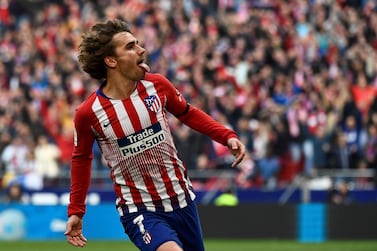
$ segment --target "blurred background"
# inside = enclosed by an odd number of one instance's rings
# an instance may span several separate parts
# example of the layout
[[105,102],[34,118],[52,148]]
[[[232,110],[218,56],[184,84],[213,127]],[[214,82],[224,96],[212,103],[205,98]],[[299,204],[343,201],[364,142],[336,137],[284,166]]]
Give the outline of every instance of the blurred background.
[[[25,239],[63,238],[69,187],[69,169],[73,143],[73,117],[75,109],[100,83],[81,71],[76,57],[81,34],[98,21],[107,18],[121,18],[130,23],[134,34],[145,48],[151,71],[166,75],[189,101],[238,133],[247,147],[247,156],[239,167],[230,169],[233,158],[225,147],[190,129],[171,116],[169,120],[178,150],[187,167],[197,194],[206,237],[283,238],[305,241],[322,241],[335,238],[376,238],[377,174],[377,2],[373,0],[157,0],[153,1],[141,0],[0,0],[0,239]],[[95,143],[91,188],[88,197],[88,218],[109,215],[103,222],[88,219],[90,238],[125,238],[113,207],[114,197],[107,167]],[[116,231],[112,232],[97,224],[109,224]],[[224,219],[224,228],[218,228],[218,218]],[[240,218],[225,219],[229,213]]]

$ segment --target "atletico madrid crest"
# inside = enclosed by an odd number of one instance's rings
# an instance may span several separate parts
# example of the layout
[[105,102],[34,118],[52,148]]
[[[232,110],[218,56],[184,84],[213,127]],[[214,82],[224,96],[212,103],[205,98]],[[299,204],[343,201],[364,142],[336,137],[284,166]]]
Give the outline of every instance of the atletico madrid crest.
[[161,102],[157,95],[153,95],[146,97],[144,100],[144,102],[147,108],[152,111],[156,113],[160,111],[161,107]]

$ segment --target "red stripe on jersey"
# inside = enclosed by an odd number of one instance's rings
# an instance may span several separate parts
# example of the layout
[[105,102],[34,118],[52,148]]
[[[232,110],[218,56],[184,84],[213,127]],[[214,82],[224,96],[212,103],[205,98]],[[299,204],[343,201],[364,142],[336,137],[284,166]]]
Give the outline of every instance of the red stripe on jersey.
[[136,108],[132,102],[133,101],[129,98],[125,100],[124,99],[123,103],[131,122],[135,132],[139,131],[143,129],[141,124],[140,119],[137,113]]
[[[173,184],[167,173],[165,168],[163,171],[162,169],[162,176],[164,177],[166,189],[169,196],[170,197],[173,208],[178,206],[178,200],[176,192],[174,191]],[[173,161],[174,169],[174,171],[178,178],[178,180],[183,181],[181,175],[176,162],[174,159],[170,159]],[[189,194],[186,192],[186,188],[184,185],[184,181],[182,187],[182,182],[180,182],[180,187],[181,185],[182,190],[185,190],[185,194]]]

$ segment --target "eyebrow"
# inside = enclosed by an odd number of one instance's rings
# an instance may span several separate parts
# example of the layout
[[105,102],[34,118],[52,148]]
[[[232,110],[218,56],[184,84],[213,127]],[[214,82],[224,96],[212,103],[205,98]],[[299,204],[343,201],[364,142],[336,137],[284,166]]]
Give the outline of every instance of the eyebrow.
[[125,46],[128,47],[128,46],[137,44],[140,42],[136,39],[135,39],[131,41],[126,44]]

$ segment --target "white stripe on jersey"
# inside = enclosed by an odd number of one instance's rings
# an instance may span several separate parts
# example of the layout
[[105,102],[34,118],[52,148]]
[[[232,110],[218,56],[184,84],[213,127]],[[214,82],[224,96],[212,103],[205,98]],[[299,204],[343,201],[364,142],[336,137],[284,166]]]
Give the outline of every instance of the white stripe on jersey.
[[[141,100],[139,96],[134,93],[136,95],[132,95],[131,97],[132,103],[134,106],[137,112],[139,119],[140,125],[141,123],[142,128],[145,128],[151,125],[151,122],[148,111],[143,102],[143,100]],[[134,130],[132,133],[135,132]]]

